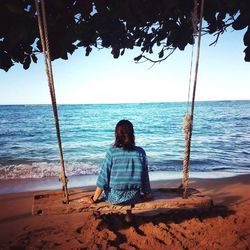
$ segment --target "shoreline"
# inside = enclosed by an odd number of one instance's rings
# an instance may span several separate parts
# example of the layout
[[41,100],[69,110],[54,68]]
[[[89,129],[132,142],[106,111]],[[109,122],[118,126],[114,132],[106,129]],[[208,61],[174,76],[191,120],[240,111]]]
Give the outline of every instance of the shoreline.
[[[3,194],[14,193],[31,192],[51,190],[56,190],[61,189],[61,183],[58,179],[58,177],[46,177],[42,178],[34,178],[12,179],[0,179],[0,195]],[[246,173],[242,172],[241,173],[235,172],[218,171],[214,172],[213,171],[209,172],[190,172],[190,180],[195,179],[218,179],[227,178],[244,175],[250,175],[250,173]],[[77,176],[69,176],[68,188],[77,188],[84,187],[95,186],[97,178],[97,175],[81,175]],[[165,181],[181,181],[182,177],[182,172],[168,171],[153,171],[149,172],[150,182]]]
[[[97,218],[90,212],[82,212],[71,214],[32,216],[31,211],[34,194],[42,191],[11,193],[0,194],[0,249],[82,249],[152,249],[206,249],[210,250],[215,249],[249,249],[250,245],[250,191],[250,174],[224,178],[210,179],[190,178],[190,187],[194,188],[213,199],[214,207],[210,210],[193,211],[188,209],[176,209],[171,212],[148,216],[136,215],[132,225],[124,224],[124,215],[117,213],[104,214]],[[151,181],[152,189],[175,187],[179,184],[180,179]],[[94,191],[94,186],[73,189],[77,191]]]

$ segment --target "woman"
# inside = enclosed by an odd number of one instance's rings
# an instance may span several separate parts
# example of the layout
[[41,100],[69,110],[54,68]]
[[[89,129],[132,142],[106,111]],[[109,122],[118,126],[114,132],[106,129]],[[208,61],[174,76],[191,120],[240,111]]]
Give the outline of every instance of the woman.
[[[117,123],[115,130],[115,141],[112,147],[107,151],[105,159],[99,173],[96,190],[94,194],[91,198],[92,203],[97,202],[102,193],[102,199],[112,204],[132,205],[139,201],[142,194],[144,198],[150,198],[151,191],[148,173],[148,167],[146,153],[142,148],[135,146],[134,130],[131,122],[127,120],[122,120]],[[131,211],[127,210],[127,216],[131,215]],[[131,218],[126,217],[128,221]]]

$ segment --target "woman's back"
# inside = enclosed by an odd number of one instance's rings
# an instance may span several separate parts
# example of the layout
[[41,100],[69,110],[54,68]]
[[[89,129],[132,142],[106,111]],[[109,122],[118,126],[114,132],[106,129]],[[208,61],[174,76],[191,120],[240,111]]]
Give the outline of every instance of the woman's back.
[[110,180],[110,188],[120,189],[129,189],[140,188],[144,178],[143,177],[147,167],[147,163],[145,151],[141,147],[137,147],[132,151],[128,151],[121,148],[113,147],[109,149],[108,153],[111,158]]

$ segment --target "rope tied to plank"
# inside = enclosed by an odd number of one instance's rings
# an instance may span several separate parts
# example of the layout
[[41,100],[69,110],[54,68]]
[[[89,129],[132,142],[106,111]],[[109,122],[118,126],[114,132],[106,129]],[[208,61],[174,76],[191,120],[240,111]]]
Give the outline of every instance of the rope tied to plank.
[[62,183],[62,187],[64,194],[64,203],[69,203],[69,198],[67,184],[68,180],[65,173],[65,169],[63,155],[61,138],[58,114],[56,98],[54,83],[52,67],[50,51],[49,47],[49,43],[46,17],[45,4],[44,0],[35,0],[35,2],[37,13],[39,31],[42,48],[44,55],[46,72],[48,80],[48,84],[50,92],[51,99],[54,118],[56,130],[58,146],[59,148],[59,155],[61,166],[61,172],[59,176],[59,179]]
[[[184,155],[183,164],[183,176],[182,183],[180,187],[184,189],[183,193],[183,197],[185,200],[188,196],[189,179],[190,165],[190,159],[191,143],[193,124],[194,111],[196,90],[198,75],[199,62],[200,54],[201,40],[202,22],[204,6],[204,0],[200,0],[200,15],[199,20],[198,41],[196,63],[194,79],[193,91],[192,100],[191,113],[186,113],[184,118],[183,131],[185,139]],[[194,0],[194,7],[192,21],[193,29],[195,35],[197,28],[197,0]],[[190,88],[190,84],[191,80],[190,80],[189,81],[189,90]],[[188,103],[189,101],[189,92],[188,94]],[[192,60],[191,62],[191,68],[192,66]],[[191,79],[191,72],[190,74],[190,79]]]

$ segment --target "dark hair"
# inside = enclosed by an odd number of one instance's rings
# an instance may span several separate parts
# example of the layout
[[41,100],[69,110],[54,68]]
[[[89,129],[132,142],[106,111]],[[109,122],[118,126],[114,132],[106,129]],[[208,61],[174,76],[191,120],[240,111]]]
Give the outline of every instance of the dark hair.
[[135,146],[135,142],[133,125],[130,121],[126,120],[122,120],[118,122],[115,129],[115,141],[113,146],[122,148],[125,150],[131,151],[134,150]]

